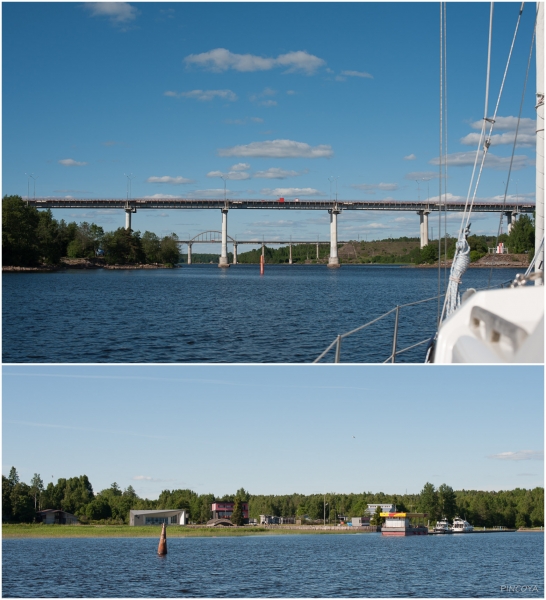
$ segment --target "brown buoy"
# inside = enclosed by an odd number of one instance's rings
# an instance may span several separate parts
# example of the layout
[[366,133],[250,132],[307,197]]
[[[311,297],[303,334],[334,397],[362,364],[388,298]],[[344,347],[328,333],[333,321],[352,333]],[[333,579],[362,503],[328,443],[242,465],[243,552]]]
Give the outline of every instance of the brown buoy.
[[167,553],[166,527],[165,523],[163,523],[158,549],[158,554],[161,555],[166,555]]

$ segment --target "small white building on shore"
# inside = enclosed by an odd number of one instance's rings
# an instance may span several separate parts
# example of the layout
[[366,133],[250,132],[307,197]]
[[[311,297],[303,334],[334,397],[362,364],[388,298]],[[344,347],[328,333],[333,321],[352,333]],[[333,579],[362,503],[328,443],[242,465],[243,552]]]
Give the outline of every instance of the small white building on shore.
[[130,525],[133,526],[160,525],[164,524],[169,525],[187,525],[188,519],[188,509],[174,509],[172,510],[130,510]]

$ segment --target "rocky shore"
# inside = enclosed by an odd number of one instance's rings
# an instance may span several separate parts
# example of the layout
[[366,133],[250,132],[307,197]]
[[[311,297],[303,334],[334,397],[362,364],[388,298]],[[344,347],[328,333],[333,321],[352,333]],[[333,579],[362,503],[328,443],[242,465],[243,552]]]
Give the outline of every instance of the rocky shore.
[[50,272],[69,269],[99,269],[122,270],[153,269],[157,269],[180,268],[176,265],[174,266],[159,263],[143,264],[107,265],[104,258],[78,259],[63,258],[58,265],[42,265],[34,267],[2,266],[2,272]]

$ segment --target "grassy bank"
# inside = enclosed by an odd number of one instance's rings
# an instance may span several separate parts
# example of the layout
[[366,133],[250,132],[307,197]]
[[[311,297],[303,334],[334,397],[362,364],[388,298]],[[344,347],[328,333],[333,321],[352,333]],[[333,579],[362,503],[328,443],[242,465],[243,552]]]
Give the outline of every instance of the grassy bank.
[[[74,526],[60,525],[26,524],[2,524],[2,535],[4,539],[25,538],[81,538],[122,537],[126,538],[137,537],[150,537],[160,539],[161,526],[98,525],[78,525]],[[261,527],[186,527],[172,526],[167,528],[167,537],[229,537],[267,535],[359,533],[351,528],[341,528],[325,530],[301,528],[288,528],[276,527],[272,529]]]

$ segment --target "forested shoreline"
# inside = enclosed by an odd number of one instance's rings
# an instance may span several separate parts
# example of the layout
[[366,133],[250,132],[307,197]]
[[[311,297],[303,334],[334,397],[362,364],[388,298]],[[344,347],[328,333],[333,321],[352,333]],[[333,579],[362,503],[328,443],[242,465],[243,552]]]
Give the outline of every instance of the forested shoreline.
[[179,262],[180,254],[176,233],[160,238],[154,233],[146,231],[141,235],[139,231],[128,230],[121,228],[111,232],[105,232],[103,228],[93,223],[68,223],[54,219],[50,209],[38,211],[35,207],[27,206],[20,196],[4,196],[2,200],[2,266],[23,267],[35,267],[43,265],[58,265],[64,257],[71,259],[93,259],[100,255],[108,265],[141,264],[152,264],[159,263],[173,265]]
[[504,490],[500,491],[454,490],[444,483],[437,488],[427,482],[419,494],[389,494],[364,492],[356,494],[327,493],[323,494],[252,495],[242,487],[235,494],[218,497],[212,494],[200,494],[188,489],[163,490],[156,501],[139,497],[131,485],[122,490],[116,483],[96,494],[87,476],[58,479],[57,483],[50,482],[45,486],[39,474],[35,474],[29,484],[20,481],[16,469],[12,467],[8,477],[2,476],[2,514],[4,523],[34,523],[37,510],[50,509],[62,510],[77,516],[83,524],[96,523],[128,524],[130,509],[188,509],[190,523],[205,524],[211,517],[211,504],[216,501],[234,501],[238,499],[249,503],[249,516],[256,519],[263,514],[314,520],[322,520],[326,514],[327,523],[336,524],[344,517],[350,518],[364,515],[368,503],[394,503],[401,511],[424,512],[429,514],[431,524],[444,516],[451,520],[455,516],[463,517],[476,527],[538,527],[544,525],[544,488]]
[[[54,219],[50,210],[39,210],[26,204],[20,196],[4,196],[2,202],[2,233],[3,265],[13,267],[37,267],[41,265],[58,265],[62,258],[94,258],[99,255],[104,257],[105,264],[114,265],[162,263],[172,265],[187,261],[187,254],[181,254],[176,233],[160,238],[154,233],[128,230],[121,227],[112,232],[105,232],[103,228],[93,223],[68,223]],[[439,254],[438,241],[432,241],[421,250],[418,238],[405,237],[368,241],[353,241],[340,248],[339,254],[342,264],[392,264],[425,265],[437,262]],[[510,234],[503,234],[499,236],[473,235],[468,236],[471,262],[475,262],[487,254],[489,248],[502,241],[512,254],[527,254],[530,261],[534,253],[534,219],[527,215],[520,215]],[[319,244],[318,257],[315,243],[292,245],[292,260],[294,264],[326,263],[330,250],[328,244]],[[265,262],[269,264],[285,264],[289,262],[289,247],[285,245],[278,248],[264,247]],[[259,248],[238,254],[237,261],[241,264],[258,264],[263,250]],[[451,260],[454,255],[456,239],[448,236],[441,244],[441,260]],[[193,263],[218,263],[218,254],[193,253],[192,258]],[[228,262],[232,264],[233,254],[228,252]]]

